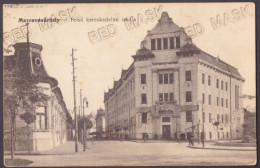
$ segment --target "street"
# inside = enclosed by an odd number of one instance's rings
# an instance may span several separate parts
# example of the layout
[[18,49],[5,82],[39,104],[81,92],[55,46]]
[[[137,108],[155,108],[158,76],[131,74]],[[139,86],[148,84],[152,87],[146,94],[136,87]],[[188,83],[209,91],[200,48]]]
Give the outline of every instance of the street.
[[[75,154],[75,144],[73,141],[69,141],[50,151],[43,152],[39,155],[15,155],[15,159],[27,159],[33,161],[33,163],[27,166],[125,166],[129,165],[136,166],[170,166],[185,165],[189,166],[204,165],[220,165],[224,166],[231,165],[254,165],[256,161],[256,151],[243,151],[221,150],[193,149],[187,147],[188,143],[164,142],[144,143],[141,141],[137,142],[125,141],[95,141],[93,145],[88,140],[86,153],[82,151],[83,147],[79,143],[79,152]],[[10,158],[9,154],[4,158]]]

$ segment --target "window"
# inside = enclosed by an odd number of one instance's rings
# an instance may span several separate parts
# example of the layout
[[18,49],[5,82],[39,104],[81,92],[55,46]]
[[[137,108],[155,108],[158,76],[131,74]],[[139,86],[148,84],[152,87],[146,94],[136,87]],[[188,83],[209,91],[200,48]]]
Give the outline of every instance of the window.
[[218,138],[220,138],[220,133],[218,131]]
[[213,133],[209,132],[209,138],[212,139],[212,134]]
[[162,122],[170,122],[170,117],[162,117]]
[[223,99],[222,97],[221,100],[221,107],[225,106],[222,104],[224,104]]
[[221,81],[221,88],[223,91],[223,81]]
[[229,122],[228,114],[225,114],[225,123],[228,124]]
[[147,123],[147,113],[142,113],[142,123]]
[[202,84],[205,84],[205,74],[202,74]]
[[229,138],[229,133],[227,131],[226,134],[227,138]]
[[168,74],[166,74],[168,73],[164,74],[164,84],[168,84]]
[[174,101],[174,93],[170,93],[170,101]]
[[163,45],[164,49],[168,49],[168,38],[163,38]]
[[186,91],[186,102],[192,102],[192,98],[191,91]]
[[152,39],[151,42],[151,50],[155,50],[155,39]]
[[228,99],[226,99],[226,108],[228,108]]
[[36,109],[36,119],[35,121],[36,129],[41,130],[47,130],[47,110],[46,106],[38,106]]
[[216,88],[219,88],[219,79],[217,79],[216,82]]
[[227,92],[228,89],[228,83],[226,81],[226,87],[225,88]]
[[187,81],[191,81],[191,71],[185,71],[185,80]]
[[212,85],[211,84],[211,76],[208,76],[208,86]]
[[219,97],[217,97],[217,106],[219,106]]
[[235,109],[239,109],[239,86],[235,86]]
[[141,104],[147,104],[146,94],[141,94]]
[[164,93],[164,101],[168,101],[168,93]]
[[159,101],[163,101],[163,93],[159,93]]
[[224,138],[224,132],[222,132],[222,138]]
[[141,74],[141,84],[146,84],[146,74]]
[[205,112],[203,112],[203,124],[205,121]]
[[202,103],[205,104],[205,94],[203,92],[202,97]]
[[223,113],[221,117],[222,123],[224,123],[224,117]]
[[209,123],[213,122],[212,121],[211,113],[209,113]]
[[211,105],[211,95],[209,95],[209,105]]
[[180,37],[178,37],[180,36],[176,37],[176,48],[180,48]]
[[159,74],[159,84],[163,84],[163,74]]
[[170,49],[174,49],[174,38],[172,37],[170,37]]
[[157,50],[161,50],[161,39],[157,39]]
[[169,73],[169,83],[172,84],[173,84],[174,80],[173,73]]
[[192,112],[190,111],[186,111],[186,122],[192,122]]

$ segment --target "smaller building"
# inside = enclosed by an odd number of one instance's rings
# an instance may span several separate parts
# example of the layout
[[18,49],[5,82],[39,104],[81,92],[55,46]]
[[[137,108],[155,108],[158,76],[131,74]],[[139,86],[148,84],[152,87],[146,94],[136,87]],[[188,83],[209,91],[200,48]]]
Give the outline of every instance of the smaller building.
[[[20,77],[26,77],[25,81],[29,79],[33,79],[37,86],[42,88],[44,92],[50,99],[35,103],[35,110],[29,111],[35,115],[35,121],[29,127],[30,132],[29,135],[24,131],[27,130],[27,123],[19,117],[24,113],[23,109],[19,110],[14,122],[14,145],[15,151],[23,151],[28,150],[28,137],[30,142],[29,147],[30,151],[46,151],[58,146],[67,140],[71,137],[72,119],[68,111],[61,91],[59,87],[58,81],[54,78],[48,75],[43,62],[41,52],[43,47],[41,45],[29,42],[24,42],[20,43],[17,43],[13,45],[15,52],[13,56],[4,56],[3,59],[3,80],[6,81],[8,77],[14,74]],[[4,150],[11,150],[11,120],[9,115],[5,115],[3,120],[4,128]],[[3,114],[7,114],[10,112],[5,106]]]
[[244,129],[243,128],[243,132],[244,136],[248,135],[253,138],[256,138],[256,113],[254,112],[252,112],[244,108],[243,111],[244,109],[244,121],[243,125],[242,125]]
[[105,130],[105,111],[101,108],[97,110],[96,119],[96,128],[97,136],[102,137],[103,137]]

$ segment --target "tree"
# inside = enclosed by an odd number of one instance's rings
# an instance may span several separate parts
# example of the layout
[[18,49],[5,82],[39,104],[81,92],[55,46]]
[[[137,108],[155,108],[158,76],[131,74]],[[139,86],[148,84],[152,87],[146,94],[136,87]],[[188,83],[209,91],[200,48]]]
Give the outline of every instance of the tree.
[[26,112],[21,115],[20,114],[20,118],[24,120],[26,122],[27,126],[27,137],[28,143],[27,141],[28,145],[28,151],[30,154],[30,130],[29,125],[34,122],[36,118],[35,114],[32,113],[27,111],[28,112]]
[[15,135],[14,130],[15,120],[17,115],[22,113],[23,112],[34,112],[36,107],[36,103],[45,102],[50,98],[44,93],[43,88],[39,87],[38,84],[39,78],[35,77],[31,75],[25,75],[16,71],[6,72],[5,70],[4,74],[3,79],[3,93],[4,113],[4,117],[8,118],[10,122],[11,136],[11,159],[14,159],[14,144],[15,146],[14,137]]
[[84,121],[85,119],[86,130],[91,129],[93,126],[93,122],[88,118],[86,117],[82,119],[78,122],[78,128],[80,129],[84,129]]

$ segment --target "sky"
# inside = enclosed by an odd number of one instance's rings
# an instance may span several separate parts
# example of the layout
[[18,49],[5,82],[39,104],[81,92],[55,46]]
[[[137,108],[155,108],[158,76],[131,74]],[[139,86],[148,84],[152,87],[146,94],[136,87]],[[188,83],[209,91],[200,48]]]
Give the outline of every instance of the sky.
[[[30,22],[30,41],[39,44],[43,45],[42,57],[47,73],[58,80],[64,99],[68,109],[73,109],[73,92],[71,56],[72,48],[76,49],[74,55],[77,60],[75,61],[76,71],[76,97],[77,105],[79,105],[79,90],[82,89],[82,96],[88,98],[89,106],[86,113],[94,112],[101,107],[104,108],[103,98],[104,92],[113,86],[113,81],[120,78],[122,68],[127,69],[133,61],[132,57],[140,47],[140,42],[145,38],[147,31],[152,29],[157,23],[160,16],[161,12],[166,11],[172,19],[178,26],[183,27],[188,34],[193,35],[192,41],[197,47],[213,56],[218,57],[222,60],[237,68],[245,80],[242,90],[243,94],[256,96],[255,51],[255,7],[253,3],[166,3],[126,4],[121,3],[117,4],[45,4],[5,5],[3,8],[3,36],[4,40],[3,44],[4,48],[10,50],[8,54],[5,49],[4,55],[11,55],[14,48],[8,46],[17,42],[26,42],[24,22],[19,22],[19,18],[26,19],[62,18],[61,22],[44,27],[37,22]],[[132,29],[128,28],[123,20],[132,16],[140,23]],[[255,99],[252,100],[244,99],[244,107],[255,108]],[[214,23],[219,17],[222,24],[218,28],[214,28]],[[96,18],[108,19],[102,22],[90,20]],[[76,22],[70,18],[80,18],[82,21]]]

